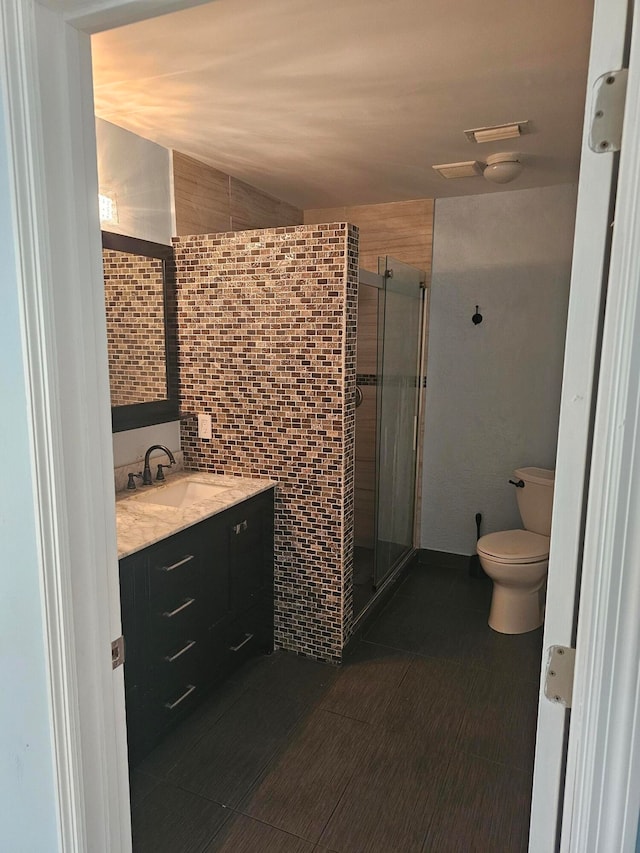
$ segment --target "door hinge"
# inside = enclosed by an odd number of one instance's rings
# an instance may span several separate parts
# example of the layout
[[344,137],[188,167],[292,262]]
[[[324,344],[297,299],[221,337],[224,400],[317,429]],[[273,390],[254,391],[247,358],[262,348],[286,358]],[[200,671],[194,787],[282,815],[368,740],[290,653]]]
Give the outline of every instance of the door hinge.
[[125,662],[125,644],[124,637],[122,636],[111,642],[112,669],[114,669],[121,665]]
[[576,652],[574,648],[562,646],[551,646],[548,651],[548,659],[546,669],[544,689],[546,698],[550,701],[562,705],[567,708],[571,708],[574,676],[575,656]]
[[610,71],[600,76],[594,83],[594,94],[590,122],[589,146],[595,153],[606,153],[620,150],[623,125],[628,73],[628,69],[624,68],[618,70]]

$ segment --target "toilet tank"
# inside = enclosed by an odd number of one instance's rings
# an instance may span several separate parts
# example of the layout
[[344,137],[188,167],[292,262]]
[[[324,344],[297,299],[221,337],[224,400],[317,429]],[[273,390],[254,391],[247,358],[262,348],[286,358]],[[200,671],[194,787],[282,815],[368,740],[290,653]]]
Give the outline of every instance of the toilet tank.
[[525,485],[521,488],[516,488],[516,493],[519,512],[525,529],[532,532],[547,536],[550,536],[555,472],[551,470],[533,467],[527,467],[514,470],[515,480],[522,480]]

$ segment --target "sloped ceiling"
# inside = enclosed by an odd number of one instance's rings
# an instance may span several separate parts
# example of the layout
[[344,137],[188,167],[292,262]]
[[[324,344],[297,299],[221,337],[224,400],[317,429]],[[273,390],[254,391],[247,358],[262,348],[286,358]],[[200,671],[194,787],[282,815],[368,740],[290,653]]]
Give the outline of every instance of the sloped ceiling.
[[[444,180],[431,169],[433,164],[480,158],[497,151],[519,151],[527,168],[505,190],[577,181],[592,11],[591,2],[545,0],[393,0],[218,0],[212,3],[99,34],[92,38],[96,111],[100,117],[165,146],[182,151],[303,208],[476,194],[501,190],[480,177]],[[467,142],[463,129],[529,118],[532,131],[516,140],[478,145]]]

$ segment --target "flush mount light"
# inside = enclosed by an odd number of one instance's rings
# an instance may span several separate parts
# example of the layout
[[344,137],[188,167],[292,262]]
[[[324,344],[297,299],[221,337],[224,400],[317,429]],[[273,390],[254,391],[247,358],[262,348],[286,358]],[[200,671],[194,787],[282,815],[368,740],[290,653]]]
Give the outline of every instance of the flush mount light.
[[515,179],[523,171],[523,166],[519,159],[519,155],[515,153],[498,153],[487,156],[487,164],[483,172],[484,178],[493,183],[501,184],[508,183]]
[[482,143],[498,141],[507,139],[516,138],[527,132],[528,120],[518,121],[507,124],[477,128],[463,131],[468,140],[473,143]]
[[99,214],[100,222],[106,224],[118,224],[118,219],[117,206],[115,196],[104,193],[99,193]]
[[475,160],[471,161],[467,161],[447,164],[433,165],[432,168],[445,178],[457,178],[478,176],[483,174],[483,168],[482,164]]

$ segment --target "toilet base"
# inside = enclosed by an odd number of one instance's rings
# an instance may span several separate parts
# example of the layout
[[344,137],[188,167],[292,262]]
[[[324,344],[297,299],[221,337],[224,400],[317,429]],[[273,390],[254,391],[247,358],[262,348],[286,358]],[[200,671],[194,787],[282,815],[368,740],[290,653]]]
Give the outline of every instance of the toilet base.
[[488,624],[494,631],[505,634],[518,634],[525,633],[538,629],[543,623],[544,619],[546,578],[533,589],[529,588],[524,590],[518,588],[502,586],[494,581],[493,592]]

